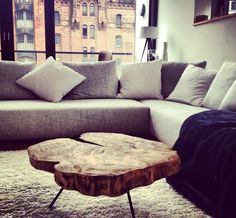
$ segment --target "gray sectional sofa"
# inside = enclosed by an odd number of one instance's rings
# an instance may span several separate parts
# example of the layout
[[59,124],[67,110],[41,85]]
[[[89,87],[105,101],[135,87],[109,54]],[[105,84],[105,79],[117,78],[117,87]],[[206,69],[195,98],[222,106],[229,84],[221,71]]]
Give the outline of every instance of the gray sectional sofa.
[[[28,140],[43,140],[61,137],[68,137],[77,138],[81,133],[93,131],[100,132],[115,132],[133,135],[143,137],[152,137],[157,140],[160,140],[172,146],[177,138],[182,123],[188,116],[207,109],[163,100],[147,100],[139,101],[131,99],[116,99],[116,96],[98,97],[103,92],[100,90],[97,98],[93,98],[94,90],[90,97],[77,100],[67,95],[62,101],[58,103],[48,102],[40,99],[28,90],[21,87],[15,83],[16,79],[29,72],[34,66],[34,64],[22,64],[15,62],[0,62],[0,69],[0,140],[5,141]],[[173,90],[186,66],[186,63],[175,63],[167,62],[162,64],[162,94],[165,97]],[[207,63],[201,62],[196,65],[204,68]],[[104,92],[111,88],[105,87]],[[102,80],[102,87],[106,86]],[[118,81],[115,88],[118,89]],[[91,77],[96,76],[95,72]],[[94,82],[91,83],[94,89]],[[111,76],[109,76],[108,80],[111,80]],[[91,86],[88,82],[87,87]],[[71,66],[71,63],[66,64]]]
[[[151,137],[157,140],[161,140],[171,146],[174,144],[178,136],[180,128],[184,120],[191,115],[208,109],[164,100],[157,100],[147,99],[138,101],[131,99],[116,99],[116,97],[108,97],[98,96],[97,98],[92,95],[87,98],[84,97],[76,100],[67,96],[59,103],[48,102],[40,99],[29,91],[21,87],[15,83],[16,79],[22,76],[28,72],[34,67],[33,64],[22,64],[15,62],[0,62],[0,141],[31,140],[42,140],[63,137],[68,137],[77,138],[81,133],[93,131],[96,132],[115,132],[150,138]],[[174,88],[188,63],[182,63],[166,62],[162,64],[162,94],[164,98],[168,96]],[[201,62],[195,65],[205,68],[207,62]],[[104,86],[105,82],[98,79]],[[115,89],[116,87],[118,93],[118,80]],[[100,75],[96,73],[90,77]]]

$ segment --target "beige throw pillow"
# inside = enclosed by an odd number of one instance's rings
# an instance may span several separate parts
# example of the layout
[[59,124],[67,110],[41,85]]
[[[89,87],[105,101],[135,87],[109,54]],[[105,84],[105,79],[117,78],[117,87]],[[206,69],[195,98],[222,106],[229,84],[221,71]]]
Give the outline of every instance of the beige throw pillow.
[[120,81],[121,89],[120,87],[120,92],[117,96],[117,98],[141,99],[162,99],[161,90],[161,68],[162,62],[163,61],[160,60],[156,61],[146,62],[127,64],[128,65],[123,65],[121,69]]
[[86,78],[68,67],[61,65],[54,60],[53,57],[49,57],[45,62],[27,74],[17,80],[16,83],[25,88],[29,89],[41,98],[47,101],[56,102],[60,102],[64,95],[65,95],[73,88],[84,80]]
[[168,96],[167,100],[171,100],[174,101],[188,104],[197,106],[201,106],[204,98],[215,76],[215,72],[213,71],[208,71],[199,67],[194,66],[192,65],[188,65],[186,69],[184,71],[180,79],[172,93]]
[[219,109],[224,97],[236,78],[236,63],[228,62],[224,62],[216,76],[211,85],[203,102],[203,106],[208,108],[215,109]]
[[219,109],[222,110],[227,110],[236,111],[236,79],[233,84],[228,91],[225,96],[221,104]]

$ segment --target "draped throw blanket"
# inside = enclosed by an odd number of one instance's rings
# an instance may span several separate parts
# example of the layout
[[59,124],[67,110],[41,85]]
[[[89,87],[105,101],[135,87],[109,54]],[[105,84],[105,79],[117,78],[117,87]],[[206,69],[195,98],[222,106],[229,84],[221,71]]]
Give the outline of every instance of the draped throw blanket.
[[189,198],[202,208],[207,210],[213,217],[222,218],[236,218],[236,112],[231,112],[215,110],[201,112],[190,117],[182,125],[179,137],[174,146],[173,149],[177,151],[180,157],[182,168],[179,173],[166,179],[167,181],[177,189],[180,193]]

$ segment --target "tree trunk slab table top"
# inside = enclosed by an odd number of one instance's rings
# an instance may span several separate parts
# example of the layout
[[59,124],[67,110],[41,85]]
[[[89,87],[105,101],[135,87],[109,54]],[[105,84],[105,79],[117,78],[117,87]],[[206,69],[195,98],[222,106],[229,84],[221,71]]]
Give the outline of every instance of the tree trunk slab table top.
[[133,218],[134,214],[130,195],[129,191],[137,187],[149,185],[157,180],[177,173],[180,169],[180,161],[177,153],[168,146],[163,143],[117,133],[85,133],[80,136],[81,141],[77,141],[69,138],[64,138],[49,140],[33,145],[28,148],[29,159],[32,166],[37,169],[53,173],[56,183],[62,188],[52,202],[49,207],[52,207],[54,203],[64,189],[75,190],[85,195],[94,196],[104,195],[112,197],[118,196],[127,193]]

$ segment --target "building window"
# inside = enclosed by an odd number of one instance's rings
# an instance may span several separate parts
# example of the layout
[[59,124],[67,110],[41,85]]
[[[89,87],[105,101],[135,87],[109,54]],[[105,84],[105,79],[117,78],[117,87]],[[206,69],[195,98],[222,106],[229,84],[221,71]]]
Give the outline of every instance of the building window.
[[[91,54],[90,56],[90,60],[93,61],[97,60],[96,59],[96,58],[95,54]],[[94,53],[95,52],[95,48],[93,47],[91,47],[90,50],[91,53]]]
[[60,13],[57,11],[55,11],[54,14],[55,25],[60,25]]
[[95,38],[95,26],[94,25],[90,25],[90,38],[93,39]]
[[119,35],[117,35],[115,39],[115,47],[117,48],[121,48],[122,46],[122,37]]
[[87,59],[87,47],[83,47],[83,61],[86,61]]
[[122,15],[121,14],[117,14],[116,17],[116,26],[117,28],[121,28],[122,24]]
[[55,36],[55,43],[56,45],[60,45],[61,43],[61,34],[56,33]]
[[32,4],[32,0],[25,0],[25,4]]
[[33,13],[31,11],[27,10],[21,10],[16,12],[16,16],[17,20],[33,20]]
[[24,34],[20,34],[18,35],[17,36],[17,43],[24,43]]
[[83,16],[87,16],[87,5],[88,4],[84,3],[82,5],[82,14]]
[[95,7],[94,3],[91,3],[90,6],[90,16],[95,16]]
[[90,50],[91,53],[94,53],[95,52],[95,48],[93,47],[91,47]]
[[21,10],[16,12],[16,16],[17,20],[23,20],[24,15],[23,17],[24,12],[25,11]]
[[87,38],[87,25],[84,24],[82,28],[83,34],[83,38]]
[[33,20],[33,13],[30,11],[26,11],[26,20]]
[[27,34],[27,43],[34,43],[34,39],[33,35]]

